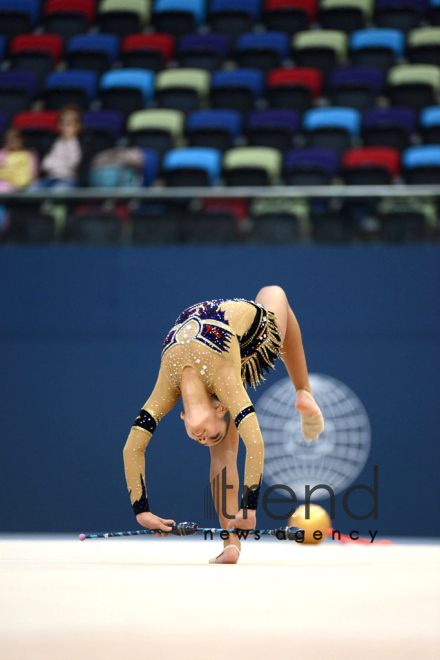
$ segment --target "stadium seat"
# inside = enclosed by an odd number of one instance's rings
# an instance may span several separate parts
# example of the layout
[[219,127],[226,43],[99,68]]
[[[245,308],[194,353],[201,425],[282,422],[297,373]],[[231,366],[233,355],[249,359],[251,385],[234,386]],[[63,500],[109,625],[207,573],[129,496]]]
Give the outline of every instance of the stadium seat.
[[196,31],[205,21],[205,4],[204,0],[155,0],[152,21],[157,32],[169,33],[177,37]]
[[166,153],[163,162],[163,169],[164,177],[168,186],[204,186],[213,185],[217,183],[220,177],[221,169],[221,152],[215,149],[198,147],[190,147],[183,149],[174,149]]
[[311,216],[311,220],[312,230],[311,235],[314,243],[333,244],[349,243],[357,238],[356,223],[346,212],[334,211],[328,208],[321,209],[312,209]]
[[34,72],[20,71],[6,71],[0,73],[0,111],[4,111],[11,116],[17,113],[27,109],[30,103],[34,98],[37,92],[38,86],[38,77]]
[[3,139],[3,135],[9,124],[9,117],[7,113],[3,111],[0,111],[0,139]]
[[181,68],[180,69],[168,70],[158,73],[156,80],[156,99],[158,107],[163,107],[170,108],[182,111],[186,113],[198,109],[201,102],[207,98],[209,90],[210,73],[203,69]]
[[205,213],[223,213],[233,217],[236,224],[239,225],[248,218],[248,201],[242,198],[228,198],[222,197],[220,198],[211,198],[200,200],[201,204],[201,211]]
[[116,141],[122,134],[124,126],[124,115],[119,112],[111,110],[101,110],[99,111],[86,111],[82,113],[82,119],[83,127],[82,138],[87,140],[90,152],[96,153],[103,150],[114,147]]
[[303,31],[307,29],[310,22],[314,22],[317,17],[317,0],[265,0],[264,5],[264,24],[268,30],[285,32],[292,35],[297,32]]
[[403,168],[403,175],[407,184],[438,184],[440,181],[440,145],[424,145],[418,146],[410,147],[403,152],[402,160]]
[[298,242],[299,234],[299,228],[298,221],[295,215],[291,213],[281,212],[277,213],[262,213],[257,215],[253,215],[250,221],[250,229],[244,237],[246,244],[257,245],[286,245]]
[[276,149],[265,147],[249,146],[230,149],[225,154],[223,160],[223,175],[228,186],[266,186],[274,183],[281,177],[282,153]]
[[94,0],[47,0],[44,6],[43,24],[47,32],[60,35],[66,40],[77,34],[85,33],[94,21],[95,17],[95,4]]
[[216,212],[205,213],[202,211],[185,213],[180,221],[181,236],[180,238],[183,243],[194,244],[228,244],[237,240],[237,228],[234,216],[229,213],[220,211]]
[[330,149],[309,147],[311,148],[294,149],[287,152],[284,157],[283,170],[283,177],[286,184],[295,186],[310,185],[329,185],[337,175],[339,171],[339,166],[340,158],[338,153]]
[[209,147],[224,151],[232,147],[235,139],[241,134],[242,124],[242,117],[240,113],[234,110],[216,109],[195,111],[188,115],[186,125],[186,132],[190,145],[194,147]]
[[297,66],[319,69],[325,76],[334,68],[345,64],[347,54],[348,38],[344,32],[335,30],[317,30],[300,32],[293,36],[292,40],[293,56]]
[[346,183],[350,185],[389,185],[400,174],[400,152],[394,149],[387,147],[365,147],[363,148],[356,148],[347,150],[343,155],[342,164],[344,171],[344,178]]
[[87,34],[85,35],[77,35],[71,38],[66,47],[66,59],[70,68],[91,70],[101,74],[112,66],[118,56],[119,50],[119,38],[113,34]]
[[66,231],[67,241],[79,244],[96,245],[116,244],[120,242],[121,238],[121,220],[117,213],[105,211],[98,211],[94,212],[89,212],[79,213],[68,218]]
[[102,77],[100,83],[100,96],[103,108],[108,109],[117,110],[125,114],[129,114],[145,107],[154,97],[154,91],[155,75],[153,72],[141,69],[122,69],[118,70],[107,71]]
[[0,0],[0,20],[1,32],[8,40],[18,35],[32,32],[33,28],[37,25],[40,13],[40,0]]
[[132,34],[124,38],[121,45],[121,60],[124,66],[128,68],[139,68],[148,69],[157,72],[164,68],[173,58],[174,54],[175,40],[171,35],[159,33],[147,34],[140,33],[138,34]]
[[364,146],[375,146],[390,147],[399,151],[403,151],[409,144],[411,135],[415,133],[417,120],[416,113],[413,109],[402,107],[393,107],[389,108],[375,108],[368,110],[363,114],[362,129],[362,138]]
[[321,0],[319,8],[319,21],[323,29],[328,29],[341,30],[349,33],[355,30],[362,29],[367,21],[371,20],[373,12],[373,0]]
[[425,15],[427,10],[427,5],[426,0],[376,0],[374,21],[377,27],[393,28],[406,32],[419,26]]
[[115,34],[122,38],[130,34],[141,32],[150,19],[151,5],[151,0],[102,0],[99,6],[99,12],[97,18],[97,22],[100,27],[101,32]]
[[440,66],[440,27],[422,27],[410,31],[407,37],[407,49],[409,60],[414,63],[430,64]]
[[247,119],[245,132],[250,146],[262,146],[274,148],[283,152],[292,147],[293,139],[300,129],[300,114],[294,110],[282,109],[272,109],[268,110],[254,111],[248,115]]
[[407,106],[419,110],[426,106],[436,104],[436,98],[440,91],[440,67],[429,65],[420,64],[408,65],[403,64],[391,68],[388,73],[389,94],[393,105],[402,106]]
[[381,241],[394,243],[413,243],[425,239],[428,235],[428,225],[425,214],[421,211],[408,209],[409,210],[392,211],[380,213],[378,217],[380,221],[381,227],[379,235]]
[[420,129],[423,139],[426,144],[440,144],[440,105],[432,106],[422,109],[419,119]]
[[258,22],[261,16],[261,4],[260,0],[210,0],[208,21],[213,32],[225,33],[233,37],[237,37],[241,34],[252,30],[254,23]]
[[58,110],[66,104],[73,104],[77,105],[82,109],[86,109],[90,103],[96,98],[97,88],[97,73],[85,70],[74,70],[70,70],[50,73],[45,79],[43,86],[43,97],[45,101],[45,108]]
[[379,69],[368,67],[356,67],[348,67],[332,71],[329,77],[328,87],[332,103],[337,106],[352,107],[362,111],[375,105],[376,97],[383,92],[385,85],[385,74]]
[[261,33],[249,33],[240,35],[236,41],[235,50],[236,60],[241,68],[254,68],[266,71],[266,72],[281,65],[283,61],[289,57],[290,51],[290,40],[288,34],[281,32],[265,32]]
[[134,244],[150,244],[161,245],[180,242],[181,238],[180,226],[181,218],[181,214],[169,209],[169,205],[162,203],[143,205],[132,212],[130,225],[131,235],[131,242]]
[[206,69],[211,72],[221,67],[222,63],[228,56],[230,52],[230,40],[227,35],[210,33],[208,34],[189,34],[182,36],[179,40],[177,48],[177,55],[179,62],[182,67]]
[[24,138],[24,144],[26,148],[35,150],[41,158],[50,148],[57,135],[58,129],[58,112],[54,110],[46,110],[44,111],[27,111],[21,112],[15,115],[12,121],[12,126],[21,130]]
[[5,35],[0,34],[0,61],[3,61],[5,57],[7,48],[7,39]]
[[310,108],[314,100],[321,95],[322,87],[322,74],[320,70],[302,67],[295,68],[283,68],[272,70],[267,74],[266,83],[266,92],[265,96],[268,100],[271,107],[297,110],[302,112]]
[[234,109],[244,113],[252,110],[256,100],[262,97],[264,86],[264,76],[263,72],[255,69],[238,69],[230,71],[224,70],[213,72],[211,82],[211,102],[214,107],[221,108]]
[[440,25],[440,0],[430,0],[430,10],[429,14],[430,22],[434,25]]
[[344,151],[352,146],[353,139],[358,137],[360,133],[361,119],[361,114],[356,110],[352,108],[343,108],[333,107],[331,108],[317,108],[309,110],[303,115],[303,127],[306,132],[309,146],[330,148],[340,152]]
[[35,72],[41,79],[50,72],[61,59],[63,48],[63,40],[59,35],[51,34],[25,34],[15,37],[11,43],[10,50],[11,70],[23,70]]
[[49,244],[57,241],[57,230],[56,221],[53,215],[40,213],[33,210],[31,213],[25,204],[24,208],[17,207],[13,208],[10,214],[10,222],[5,239],[9,242],[13,242],[31,244]]
[[144,148],[153,149],[157,151],[161,157],[167,151],[171,150],[176,146],[175,141],[183,135],[185,115],[181,111],[170,109],[148,109],[135,112],[128,117],[127,124],[127,131],[131,144]]
[[350,51],[350,58],[353,64],[359,66],[369,66],[381,69],[386,70],[393,66],[397,58],[403,57],[405,49],[405,37],[404,33],[398,30],[383,28],[372,28],[353,32],[350,37],[349,47]]

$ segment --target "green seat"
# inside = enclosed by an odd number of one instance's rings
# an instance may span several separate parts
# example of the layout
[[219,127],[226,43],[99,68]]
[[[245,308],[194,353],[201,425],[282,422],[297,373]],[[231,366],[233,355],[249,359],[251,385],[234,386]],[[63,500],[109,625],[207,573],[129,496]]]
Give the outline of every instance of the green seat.
[[241,186],[266,185],[273,184],[276,180],[280,178],[282,162],[282,152],[276,149],[269,147],[241,147],[228,150],[225,154],[223,160],[223,165],[224,175],[228,185]]
[[350,33],[364,28],[367,22],[371,20],[373,12],[373,0],[322,0],[320,4],[319,20],[322,28]]
[[440,45],[440,27],[420,27],[422,28],[417,28],[410,31],[407,37],[407,45],[410,47],[415,47],[429,45],[433,44]]
[[183,135],[185,118],[184,113],[178,110],[164,108],[159,110],[153,109],[142,110],[132,113],[129,117],[127,123],[127,131],[130,137],[131,144],[144,148],[156,150],[161,155],[176,146],[175,141]]
[[341,66],[346,62],[348,46],[348,37],[345,32],[338,30],[327,30],[308,31],[298,32],[292,39],[292,47],[294,51],[294,58],[297,66],[316,68],[320,70],[326,75],[337,66]]
[[440,27],[423,27],[411,30],[408,35],[407,40],[407,48],[410,61],[414,63],[422,63],[440,66]]
[[139,15],[141,26],[142,28],[149,22],[151,14],[151,0],[102,0],[99,6],[99,13],[103,14],[111,12],[127,12]]
[[342,9],[349,8],[359,9],[362,13],[365,19],[371,19],[373,14],[374,8],[374,4],[373,0],[321,0],[320,5],[320,10]]
[[194,68],[180,68],[163,71],[157,74],[156,79],[156,96],[157,102],[160,107],[171,108],[187,113],[200,108],[200,103],[208,97],[210,85],[210,73],[206,70]]
[[111,33],[123,38],[131,34],[141,32],[149,22],[151,10],[151,0],[102,0],[99,9],[97,20],[101,33]]
[[428,64],[402,64],[394,67],[390,69],[388,74],[389,94],[393,105],[410,107],[419,112],[423,107],[436,104],[437,97],[440,91],[440,67]]

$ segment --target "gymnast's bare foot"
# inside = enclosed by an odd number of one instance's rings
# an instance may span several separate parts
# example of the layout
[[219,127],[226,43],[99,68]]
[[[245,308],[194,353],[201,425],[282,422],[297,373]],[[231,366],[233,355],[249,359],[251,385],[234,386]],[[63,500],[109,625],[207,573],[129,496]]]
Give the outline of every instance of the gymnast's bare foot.
[[238,562],[240,555],[240,549],[236,544],[230,543],[229,545],[225,546],[222,552],[218,556],[214,558],[209,560],[209,563],[224,564],[235,564]]
[[308,391],[301,389],[297,391],[297,395],[295,407],[298,409],[301,415],[301,426],[303,434],[306,440],[309,441],[317,438],[324,428],[324,421],[319,407],[312,396]]

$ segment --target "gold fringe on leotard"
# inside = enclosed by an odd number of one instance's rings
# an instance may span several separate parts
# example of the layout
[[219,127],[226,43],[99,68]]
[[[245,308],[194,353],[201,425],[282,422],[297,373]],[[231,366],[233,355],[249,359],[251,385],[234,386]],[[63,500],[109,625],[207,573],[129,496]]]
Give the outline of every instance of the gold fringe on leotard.
[[263,373],[271,368],[274,369],[274,363],[277,358],[281,358],[282,340],[278,328],[275,314],[267,310],[262,306],[258,305],[258,309],[255,320],[250,329],[241,339],[240,343],[241,355],[241,374],[244,386],[248,384],[255,389],[260,382],[265,380]]

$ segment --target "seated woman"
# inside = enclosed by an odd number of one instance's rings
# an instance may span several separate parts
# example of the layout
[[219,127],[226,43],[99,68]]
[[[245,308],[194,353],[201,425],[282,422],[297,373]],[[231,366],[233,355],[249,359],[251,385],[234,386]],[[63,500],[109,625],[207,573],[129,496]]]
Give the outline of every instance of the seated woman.
[[[181,414],[188,436],[211,450],[211,481],[219,475],[221,489],[223,474],[234,487],[226,489],[226,511],[216,511],[223,528],[252,529],[256,528],[256,513],[262,480],[264,461],[264,445],[257,417],[246,389],[247,383],[255,388],[278,357],[282,357],[289,375],[297,391],[296,406],[301,415],[303,433],[306,440],[313,440],[322,432],[324,425],[322,414],[312,395],[299,325],[283,290],[277,286],[267,286],[259,292],[254,302],[241,299],[213,300],[200,303],[183,311],[164,341],[159,375],[153,391],[134,422],[123,452],[127,484],[134,512],[139,523],[148,528],[170,531],[173,520],[161,518],[150,511],[145,482],[145,450],[158,423],[182,396],[184,410]],[[224,551],[210,563],[237,563],[240,553],[240,542],[235,534],[224,542]],[[243,495],[238,507],[238,485],[237,456],[239,434],[246,445],[246,454]],[[224,516],[227,511],[229,516],[236,514],[234,520]]]

